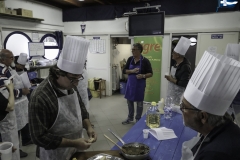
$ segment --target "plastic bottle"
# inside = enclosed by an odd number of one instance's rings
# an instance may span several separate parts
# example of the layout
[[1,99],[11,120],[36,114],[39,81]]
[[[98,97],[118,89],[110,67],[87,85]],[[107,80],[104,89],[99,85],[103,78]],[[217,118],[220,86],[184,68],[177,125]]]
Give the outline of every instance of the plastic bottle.
[[160,114],[164,114],[164,99],[162,97],[161,101],[158,102],[158,109],[160,113]]
[[164,113],[164,118],[167,119],[171,119],[172,115],[172,97],[168,96],[167,97],[165,102]]
[[146,122],[148,127],[153,128],[158,128],[160,125],[160,113],[158,112],[158,108],[156,102],[152,102],[150,106],[148,107],[146,115],[147,116],[146,120],[147,118]]

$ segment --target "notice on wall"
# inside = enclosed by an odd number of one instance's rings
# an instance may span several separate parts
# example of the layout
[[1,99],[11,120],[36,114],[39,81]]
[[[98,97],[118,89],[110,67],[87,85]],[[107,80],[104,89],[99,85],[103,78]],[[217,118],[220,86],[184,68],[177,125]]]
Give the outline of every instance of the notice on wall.
[[44,43],[38,42],[40,43],[36,42],[30,42],[28,43],[29,51],[29,56],[44,56],[45,54]]
[[100,37],[93,37],[93,39],[90,39],[90,43],[89,52],[92,53],[105,53],[106,51],[106,41],[104,39],[100,39]]
[[211,34],[211,39],[223,39],[223,34]]

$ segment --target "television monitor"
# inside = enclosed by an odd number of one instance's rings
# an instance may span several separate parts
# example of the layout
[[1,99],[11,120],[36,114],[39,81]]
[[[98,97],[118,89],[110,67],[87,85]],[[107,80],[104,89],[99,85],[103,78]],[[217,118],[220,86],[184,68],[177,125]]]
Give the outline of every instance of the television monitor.
[[164,35],[164,29],[165,13],[163,12],[159,12],[157,13],[144,14],[130,15],[129,18],[129,36],[138,36],[155,35]]

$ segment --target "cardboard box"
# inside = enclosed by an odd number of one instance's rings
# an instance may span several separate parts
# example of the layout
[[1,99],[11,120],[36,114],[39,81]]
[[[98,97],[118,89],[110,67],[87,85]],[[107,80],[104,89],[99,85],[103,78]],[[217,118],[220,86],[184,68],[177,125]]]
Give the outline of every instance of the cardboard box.
[[20,8],[19,9],[15,9],[17,13],[17,15],[19,15],[27,17],[33,17],[33,13],[32,10],[28,10]]
[[5,8],[5,1],[0,1],[0,8]]
[[0,13],[5,13],[5,8],[0,8]]
[[11,9],[9,8],[5,8],[5,13],[7,14],[11,14]]

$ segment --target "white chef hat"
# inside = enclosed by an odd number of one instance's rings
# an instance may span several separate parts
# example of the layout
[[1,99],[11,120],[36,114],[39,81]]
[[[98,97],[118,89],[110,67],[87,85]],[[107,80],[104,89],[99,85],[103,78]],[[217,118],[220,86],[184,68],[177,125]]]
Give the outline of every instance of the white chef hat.
[[88,49],[90,42],[87,40],[80,37],[72,36],[67,36],[65,40],[65,41],[62,52],[59,58],[57,65],[61,70],[74,74],[82,74],[83,72],[84,65],[88,51]]
[[181,55],[185,55],[187,51],[188,50],[191,43],[190,39],[183,37],[182,36],[174,49],[175,52],[181,54]]
[[195,107],[199,109],[215,115],[223,116],[229,107],[240,88],[240,62],[233,59],[229,58],[224,55],[220,55],[215,53],[210,53],[206,51],[205,52],[195,70],[190,80],[184,93],[184,98]]
[[226,50],[225,51],[225,55],[238,61],[239,61],[240,49],[240,45],[238,44],[227,44]]
[[26,65],[27,61],[27,54],[25,53],[20,53],[19,57],[18,58],[17,63],[18,63],[22,65]]

